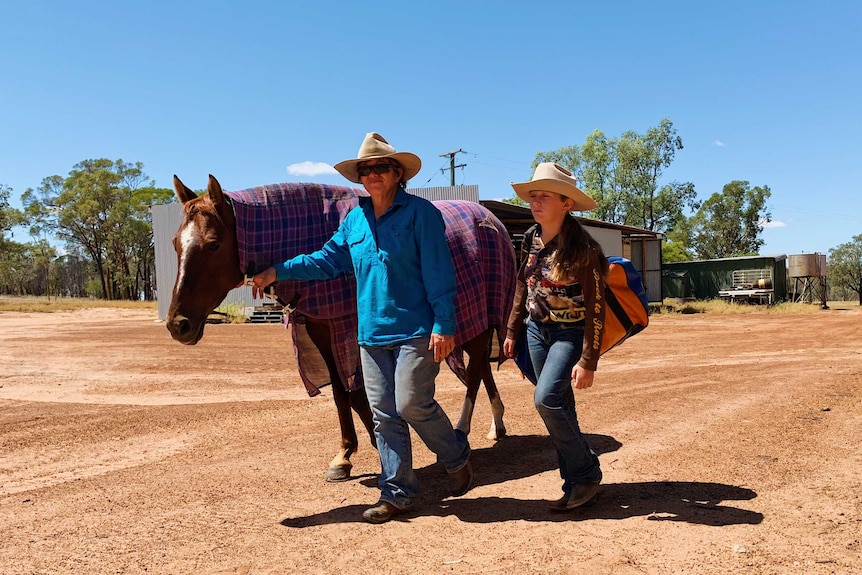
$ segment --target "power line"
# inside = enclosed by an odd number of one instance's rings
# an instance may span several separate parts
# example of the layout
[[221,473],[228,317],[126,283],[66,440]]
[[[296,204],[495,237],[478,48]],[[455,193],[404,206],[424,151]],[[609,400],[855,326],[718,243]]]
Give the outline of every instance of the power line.
[[831,213],[814,210],[800,208],[779,204],[773,204],[767,207],[771,210],[778,209],[787,212],[793,212],[822,217],[826,218],[841,219],[856,221],[860,218],[856,215]]
[[445,168],[442,166],[445,166],[445,162],[441,167],[434,171],[427,181],[426,180],[426,185],[431,182],[432,179],[437,176],[437,171],[441,172],[441,173],[445,171]]

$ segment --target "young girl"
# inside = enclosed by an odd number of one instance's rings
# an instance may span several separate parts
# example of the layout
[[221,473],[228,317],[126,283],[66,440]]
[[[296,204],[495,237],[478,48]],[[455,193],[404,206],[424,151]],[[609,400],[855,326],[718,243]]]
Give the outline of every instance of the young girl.
[[590,210],[596,207],[595,201],[578,189],[571,173],[555,163],[542,163],[537,166],[531,182],[511,183],[518,196],[528,202],[537,225],[526,232],[521,252],[521,268],[503,352],[510,358],[515,356],[515,344],[522,330],[526,329],[529,354],[536,377],[534,403],[556,447],[563,486],[563,497],[551,504],[551,511],[564,511],[585,505],[595,499],[602,476],[598,458],[580,431],[576,413],[572,381],[576,389],[586,389],[592,386],[601,347],[605,309],[604,293],[608,262],[600,246],[569,212]]

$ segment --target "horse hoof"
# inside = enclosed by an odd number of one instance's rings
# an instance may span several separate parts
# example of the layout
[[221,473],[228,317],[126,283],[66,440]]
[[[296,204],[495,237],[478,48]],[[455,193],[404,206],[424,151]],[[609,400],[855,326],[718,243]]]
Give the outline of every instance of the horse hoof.
[[346,481],[350,479],[351,466],[338,466],[336,467],[330,467],[325,474],[325,481],[328,482],[333,483]]

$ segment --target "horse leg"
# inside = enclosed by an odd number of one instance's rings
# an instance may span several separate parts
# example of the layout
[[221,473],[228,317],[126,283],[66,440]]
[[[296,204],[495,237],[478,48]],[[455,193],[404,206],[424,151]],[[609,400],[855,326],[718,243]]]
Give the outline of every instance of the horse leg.
[[[325,475],[325,481],[330,482],[337,482],[349,480],[352,467],[350,457],[358,448],[358,442],[356,430],[351,412],[351,394],[341,381],[332,351],[329,327],[325,322],[306,319],[306,329],[310,338],[320,352],[328,370],[341,434],[340,449],[331,461]],[[364,397],[364,390],[359,390],[354,394],[360,394]],[[370,417],[370,411],[366,398],[365,405]],[[361,410],[361,401],[357,401],[360,405]]]
[[499,439],[507,433],[503,421],[504,408],[492,375],[490,363],[490,339],[495,331],[490,328],[463,346],[469,357],[466,373],[466,380],[467,391],[464,401],[460,418],[456,428],[469,435],[471,427],[471,421],[480,384],[484,381],[491,405],[492,413],[492,423],[487,437],[494,440]]
[[371,445],[376,449],[376,438],[374,430],[373,414],[368,401],[364,388],[353,391],[347,392],[349,396],[350,405],[359,417],[369,435]]
[[492,420],[487,439],[498,440],[505,436],[507,432],[503,419],[505,409],[501,399],[494,379],[489,357],[486,357],[483,363],[483,379],[489,400],[492,414]]

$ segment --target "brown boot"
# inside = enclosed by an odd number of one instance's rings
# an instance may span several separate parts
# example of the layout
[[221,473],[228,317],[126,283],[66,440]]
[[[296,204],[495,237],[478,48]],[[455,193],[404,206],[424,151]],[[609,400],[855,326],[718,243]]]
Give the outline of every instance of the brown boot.
[[468,461],[462,468],[455,472],[449,473],[449,477],[451,478],[453,483],[452,496],[458,497],[464,495],[473,487],[474,477],[473,469],[471,463]]
[[570,495],[565,495],[557,501],[550,503],[549,510],[553,512],[563,512],[588,505],[594,501],[598,493],[600,481],[575,484]]
[[376,505],[365,510],[362,515],[364,521],[374,524],[379,524],[387,522],[393,518],[394,516],[407,510],[410,507],[404,508],[400,508],[387,501],[379,501]]

